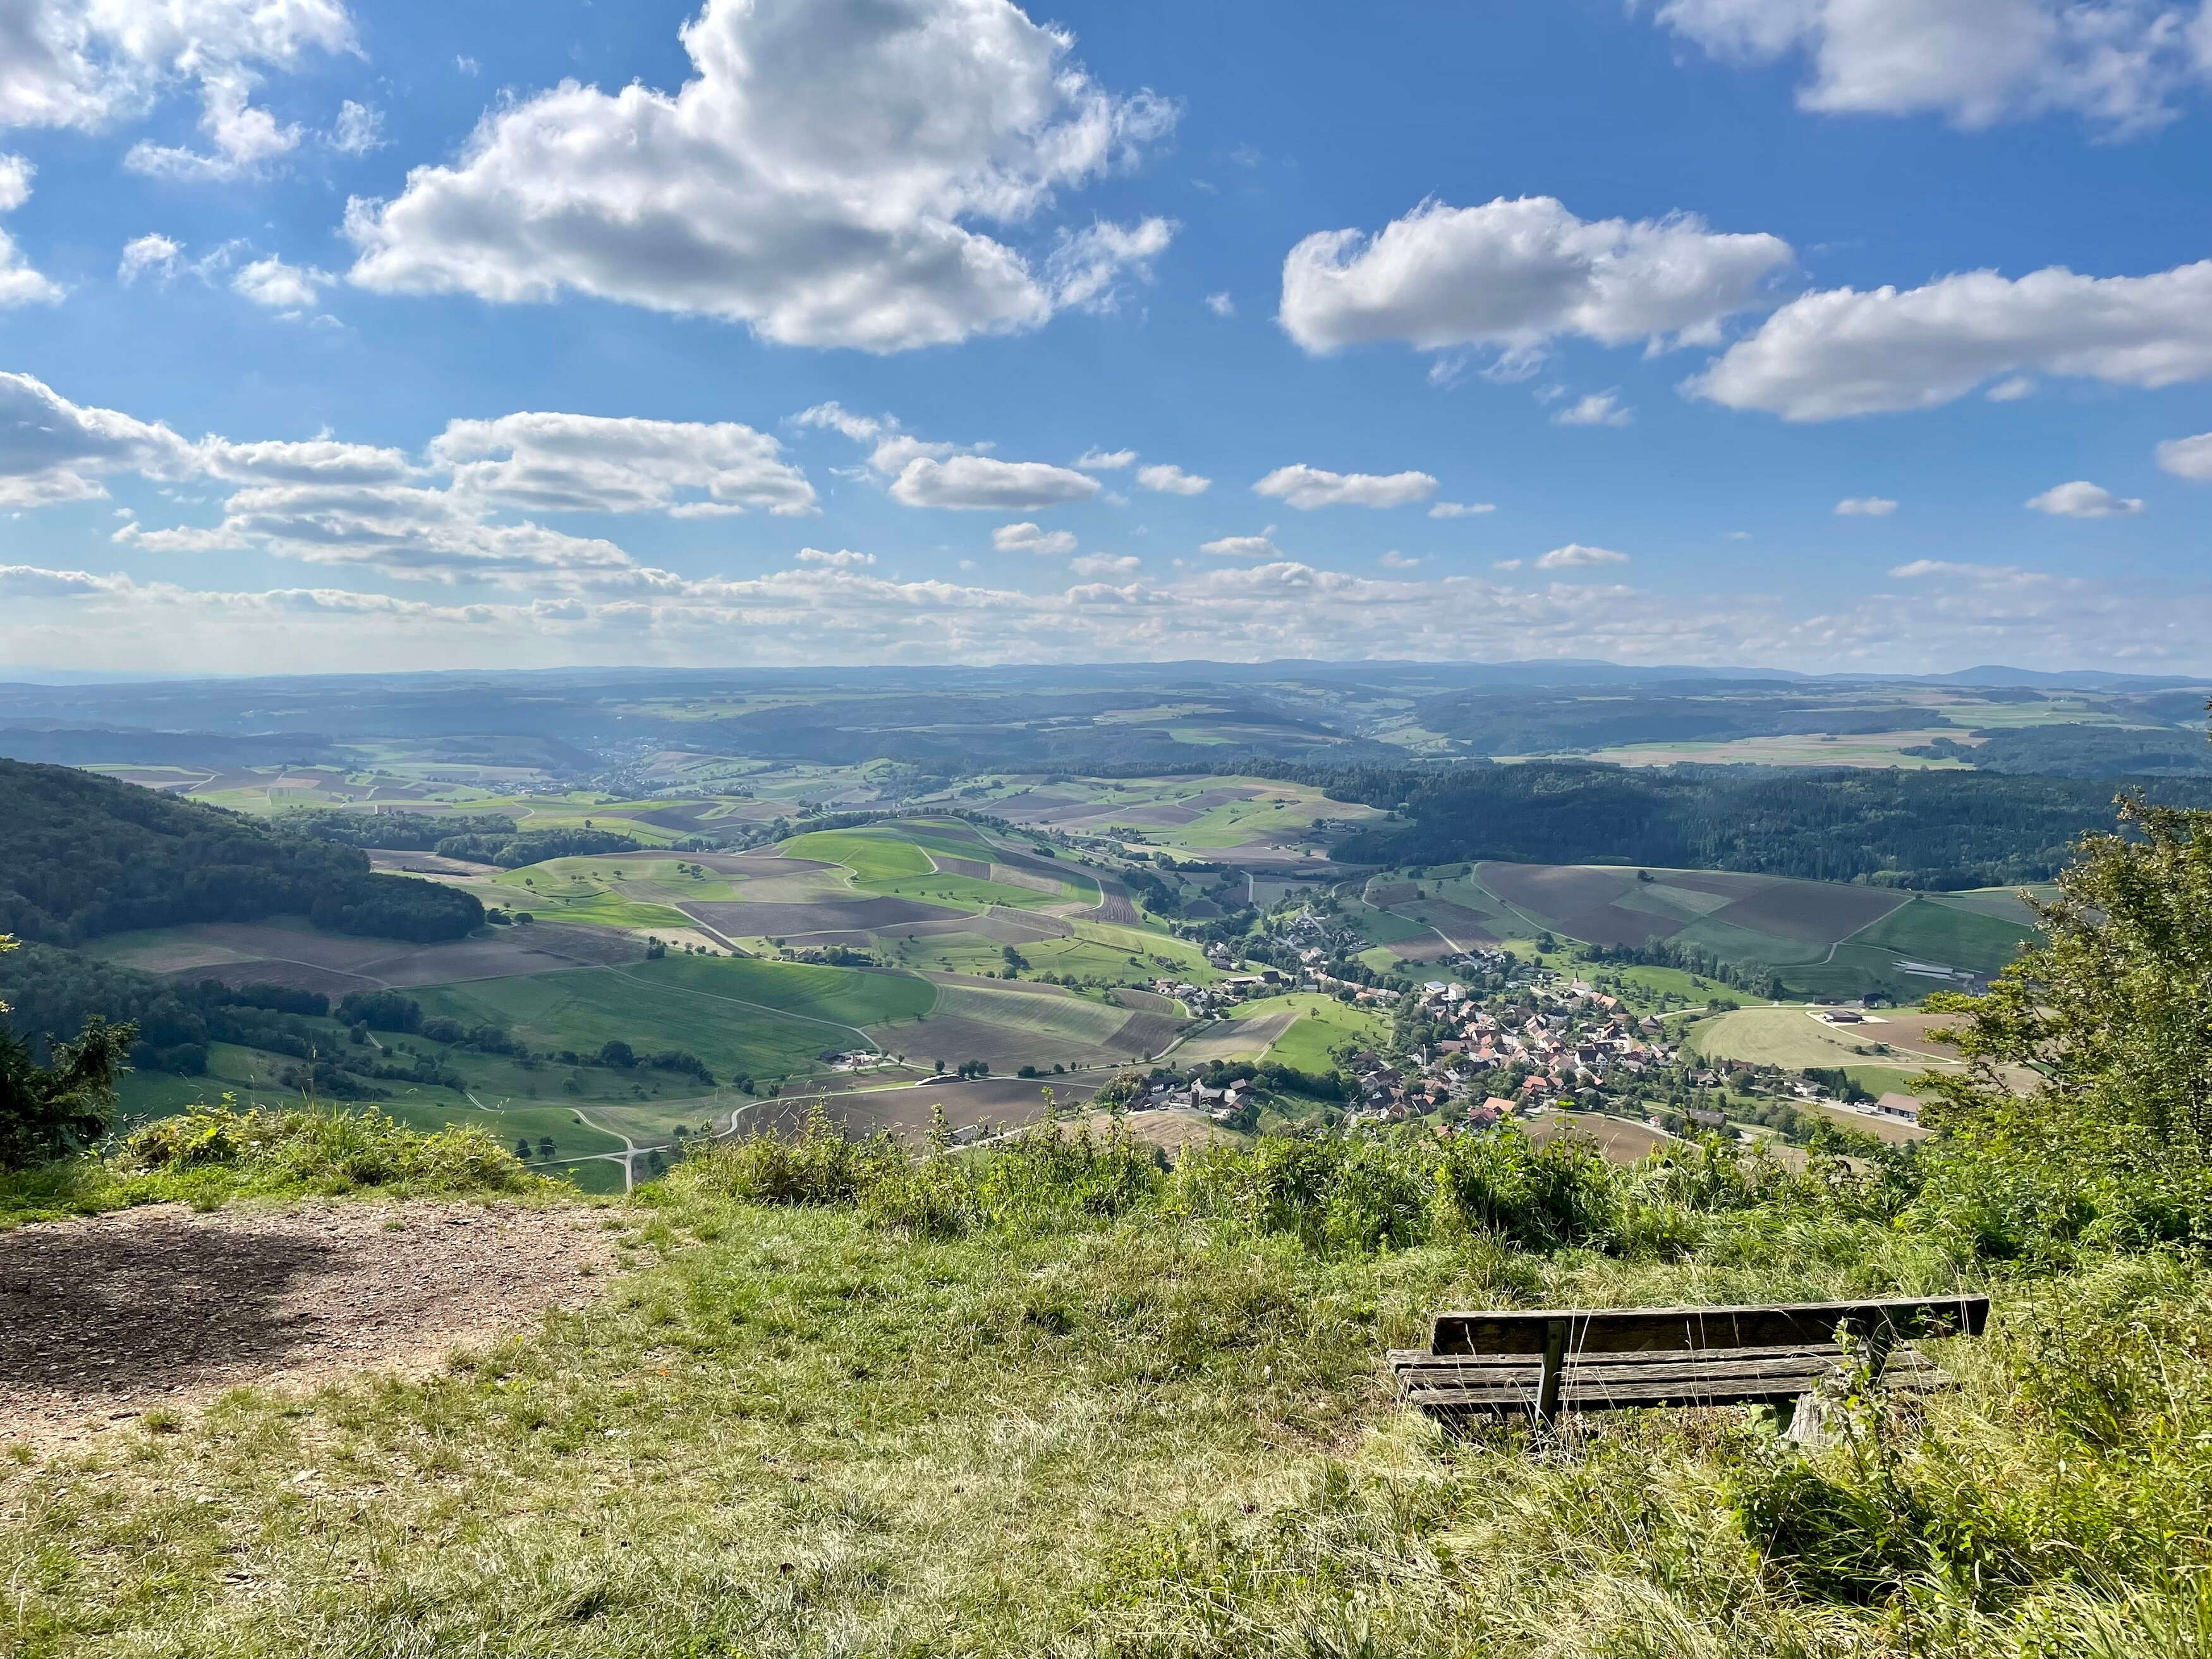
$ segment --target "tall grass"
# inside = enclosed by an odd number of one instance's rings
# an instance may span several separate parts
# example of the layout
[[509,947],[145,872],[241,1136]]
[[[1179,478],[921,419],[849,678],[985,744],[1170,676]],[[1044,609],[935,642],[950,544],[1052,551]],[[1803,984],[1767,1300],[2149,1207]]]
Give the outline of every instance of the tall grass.
[[240,1197],[374,1195],[386,1197],[553,1195],[562,1188],[526,1170],[498,1139],[479,1127],[456,1127],[428,1134],[414,1132],[375,1110],[239,1110],[227,1097],[223,1103],[156,1121],[100,1152],[0,1176],[0,1226],[165,1201],[185,1201],[207,1208]]
[[[1054,1125],[983,1148],[912,1158],[886,1139],[844,1139],[818,1112],[798,1136],[719,1149],[638,1194],[656,1259],[591,1310],[459,1360],[440,1379],[335,1387],[310,1400],[234,1396],[201,1423],[0,1473],[0,1645],[28,1653],[632,1655],[1562,1656],[2212,1658],[2212,1270],[2189,1246],[2092,1239],[2073,1215],[2022,1249],[1956,1218],[2004,1183],[2002,1170],[1818,1166],[1801,1173],[1699,1147],[1620,1170],[1578,1146],[1401,1135],[1330,1137],[1194,1154],[1173,1168],[1121,1132]],[[1932,1348],[1960,1387],[1913,1404],[1861,1396],[1826,1450],[1784,1448],[1737,1412],[1612,1413],[1539,1437],[1518,1425],[1455,1436],[1391,1406],[1380,1352],[1416,1342],[1437,1306],[1791,1299],[1984,1284],[1996,1292],[1990,1335]],[[408,1155],[325,1146],[321,1127],[185,1126],[133,1154],[175,1179],[210,1167],[270,1182],[350,1164],[363,1189],[431,1178]]]

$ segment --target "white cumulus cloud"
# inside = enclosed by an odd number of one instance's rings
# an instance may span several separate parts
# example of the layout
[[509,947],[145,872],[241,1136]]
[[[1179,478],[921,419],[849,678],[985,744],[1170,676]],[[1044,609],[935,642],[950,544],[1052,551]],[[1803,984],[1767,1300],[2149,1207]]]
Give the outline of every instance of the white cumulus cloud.
[[1806,295],[1784,307],[1686,385],[1692,394],[1733,408],[1762,410],[1796,422],[1936,407],[1966,395],[1990,380],[2026,371],[2148,388],[2212,377],[2212,260],[2143,276],[2094,278],[2055,266],[2012,280],[1989,270],[1951,275],[1916,289],[1840,289]]
[[1895,500],[1876,496],[1841,499],[1832,511],[1841,516],[1886,517],[1894,514],[1900,504]]
[[135,283],[138,277],[149,274],[164,283],[174,275],[184,251],[181,244],[170,237],[154,232],[133,239],[125,244],[118,266],[118,277],[126,285]]
[[1218,317],[1224,319],[1233,318],[1236,313],[1236,307],[1232,298],[1226,291],[1210,294],[1205,297],[1204,302],[1208,310]]
[[1437,479],[1424,472],[1410,471],[1388,475],[1341,474],[1299,464],[1281,467],[1269,473],[1253,486],[1255,494],[1283,501],[1297,510],[1313,510],[1333,506],[1351,505],[1377,508],[1395,507],[1428,499],[1437,488]]
[[69,128],[94,133],[144,116],[170,91],[190,87],[200,98],[208,152],[141,143],[130,151],[125,164],[141,171],[181,179],[222,179],[254,172],[296,145],[300,134],[251,101],[264,74],[295,69],[309,53],[339,53],[356,46],[352,20],[337,0],[12,0],[0,14],[0,128]]
[[100,497],[106,493],[95,475],[130,471],[173,477],[192,470],[191,447],[163,424],[143,422],[115,410],[76,405],[29,375],[0,373],[0,507],[32,507]]
[[2162,442],[2156,447],[2156,459],[2160,468],[2173,476],[2197,482],[2212,481],[2212,432]]
[[[64,297],[64,290],[30,265],[9,234],[0,230],[0,307],[54,302]],[[15,155],[0,155],[0,214],[21,208],[31,194],[31,183],[35,169],[25,158]]]
[[1141,567],[1141,561],[1135,556],[1124,555],[1094,554],[1078,556],[1071,561],[1070,568],[1074,574],[1091,578],[1124,577],[1134,574]]
[[396,200],[353,204],[347,228],[361,250],[352,280],[387,292],[465,292],[501,302],[548,301],[565,289],[655,309],[741,320],[776,343],[890,352],[1038,327],[1062,306],[1107,307],[1121,271],[1143,272],[1172,229],[1160,220],[1074,229],[1036,258],[975,226],[1018,226],[1047,211],[1058,194],[1129,163],[1172,125],[1173,110],[1158,98],[1109,94],[1073,62],[1071,36],[1036,23],[1009,0],[710,0],[681,33],[696,75],[673,95],[635,83],[614,94],[569,82],[489,113],[453,164],[417,167]]
[[854,569],[872,567],[877,562],[872,554],[846,550],[832,551],[807,548],[797,554],[798,562],[803,565],[831,569]]
[[1577,544],[1571,544],[1547,551],[1534,561],[1534,568],[1542,570],[1574,569],[1625,564],[1630,562],[1627,555],[1604,548]]
[[734,513],[750,507],[784,516],[815,512],[817,494],[802,472],[782,460],[778,441],[737,422],[698,423],[530,411],[488,421],[454,421],[428,447],[433,462],[452,471],[454,490],[501,506],[542,512],[629,513],[665,510],[695,517],[702,507]]
[[1383,568],[1394,570],[1410,570],[1419,568],[1422,562],[1418,556],[1407,556],[1397,550],[1394,550],[1384,552],[1377,562]]
[[1556,199],[1540,196],[1462,209],[1428,201],[1372,238],[1351,229],[1315,234],[1294,246],[1285,263],[1279,321],[1301,347],[1317,353],[1371,342],[1401,341],[1422,349],[1488,346],[1505,354],[1508,368],[1530,364],[1554,338],[1572,336],[1615,346],[1632,342],[1714,341],[1723,319],[1760,303],[1770,284],[1795,264],[1790,244],[1767,234],[1715,234],[1693,215],[1640,221],[1582,221]]
[[233,276],[231,285],[233,290],[256,305],[276,310],[291,311],[304,310],[315,305],[323,289],[336,280],[319,269],[290,265],[276,256],[270,256],[247,263]]
[[2057,485],[2030,499],[2026,504],[2032,510],[2050,515],[2081,519],[2101,519],[2136,515],[2143,510],[2144,503],[2141,499],[2124,498],[2091,482],[2077,480]]
[[364,155],[386,147],[389,142],[382,136],[383,113],[380,109],[351,100],[343,100],[330,138],[331,147],[344,155]]
[[1199,550],[1212,556],[1249,560],[1276,560],[1285,556],[1267,536],[1237,536],[1224,538],[1202,544]]
[[1041,555],[1058,556],[1073,554],[1079,544],[1077,536],[1066,531],[1047,532],[1034,522],[1021,522],[1000,526],[993,532],[994,548],[1001,552],[1028,552]]
[[1564,426],[1625,427],[1634,423],[1633,410],[1619,405],[1617,393],[1607,392],[1587,395],[1553,416],[1553,423]]
[[1131,448],[1109,452],[1094,448],[1088,451],[1073,464],[1077,468],[1085,471],[1117,471],[1130,467],[1138,459],[1138,453]]
[[1798,100],[1808,110],[1838,113],[1940,114],[1968,129],[2054,112],[2071,112],[2122,131],[2154,126],[2171,118],[2175,97],[2205,67],[2203,33],[2193,46],[2179,7],[2145,0],[1666,0],[1656,8],[1661,22],[1726,60],[1764,64],[1801,54],[1810,70]]
[[1492,513],[1496,510],[1495,504],[1487,502],[1472,503],[1438,501],[1429,508],[1427,516],[1435,520],[1449,520]]
[[1140,468],[1135,475],[1137,483],[1143,489],[1156,492],[1183,496],[1193,496],[1205,493],[1211,486],[1212,479],[1188,472],[1175,464],[1154,464]]
[[981,455],[956,455],[942,459],[922,455],[908,461],[890,486],[892,497],[908,506],[966,510],[1018,510],[1039,508],[1095,498],[1101,488],[1097,480],[1082,472],[1041,462],[1012,462]]

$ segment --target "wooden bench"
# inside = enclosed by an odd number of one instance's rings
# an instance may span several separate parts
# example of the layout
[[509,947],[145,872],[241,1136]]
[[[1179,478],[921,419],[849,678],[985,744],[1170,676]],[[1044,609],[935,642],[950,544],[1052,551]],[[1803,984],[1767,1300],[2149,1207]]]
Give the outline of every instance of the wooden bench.
[[1741,1307],[1445,1312],[1434,1316],[1430,1350],[1391,1352],[1390,1363],[1406,1402],[1443,1416],[1524,1413],[1547,1423],[1560,1413],[1626,1407],[1785,1404],[1813,1392],[1844,1360],[1846,1335],[1876,1378],[1893,1389],[1927,1391],[1952,1380],[1911,1345],[1915,1338],[1982,1334],[1990,1312],[1986,1296]]

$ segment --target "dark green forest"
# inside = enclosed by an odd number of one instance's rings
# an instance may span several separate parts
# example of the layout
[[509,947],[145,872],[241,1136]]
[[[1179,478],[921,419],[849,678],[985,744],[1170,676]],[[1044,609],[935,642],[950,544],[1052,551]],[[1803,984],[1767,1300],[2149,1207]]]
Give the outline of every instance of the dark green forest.
[[1528,755],[1652,742],[1716,741],[1750,737],[1807,733],[1865,734],[1910,730],[1931,723],[1927,711],[1908,708],[1838,708],[1834,696],[1791,696],[1766,688],[1748,697],[1740,682],[1687,683],[1660,690],[1638,687],[1611,695],[1587,691],[1547,695],[1520,690],[1462,691],[1415,701],[1413,711],[1423,727],[1458,741],[1464,753],[1485,756]]
[[429,852],[442,840],[465,834],[512,837],[519,829],[515,818],[501,813],[434,815],[389,809],[369,812],[337,807],[298,807],[277,814],[273,823],[280,832],[307,835],[359,848]]
[[483,921],[482,907],[471,895],[410,878],[370,873],[366,854],[328,840],[277,832],[248,817],[67,768],[0,760],[0,933],[65,946],[112,933],[195,922],[254,921],[281,914],[304,914],[327,930],[422,942],[463,937]]
[[1945,737],[1905,751],[1914,755],[1956,759],[1985,772],[2095,779],[2124,775],[2212,776],[2212,749],[2198,732],[2068,724],[1974,731],[1971,735],[1980,741],[1970,744]]
[[[1298,779],[1322,784],[1334,798],[1402,809],[1410,823],[1376,826],[1340,844],[1335,855],[1349,862],[1415,866],[1484,858],[1538,863],[1607,862],[1721,869],[1939,890],[2046,880],[2066,862],[2072,842],[2110,823],[2113,799],[2129,782],[1959,773],[1860,770],[1778,774],[1717,767],[1641,771],[1590,764],[1537,764],[1462,769],[1428,775],[1376,770]],[[2212,805],[2212,780],[2137,780],[2151,799],[2173,805]]]

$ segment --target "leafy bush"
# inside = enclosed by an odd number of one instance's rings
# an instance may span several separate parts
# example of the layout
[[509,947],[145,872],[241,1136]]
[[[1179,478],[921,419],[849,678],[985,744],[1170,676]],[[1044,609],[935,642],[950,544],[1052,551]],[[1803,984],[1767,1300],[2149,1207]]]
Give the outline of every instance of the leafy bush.
[[241,1191],[303,1190],[328,1194],[386,1188],[416,1194],[523,1193],[540,1184],[493,1135],[477,1127],[454,1127],[424,1135],[376,1111],[350,1112],[238,1110],[227,1103],[155,1122],[129,1137],[117,1158],[119,1170],[169,1176],[220,1170]]

